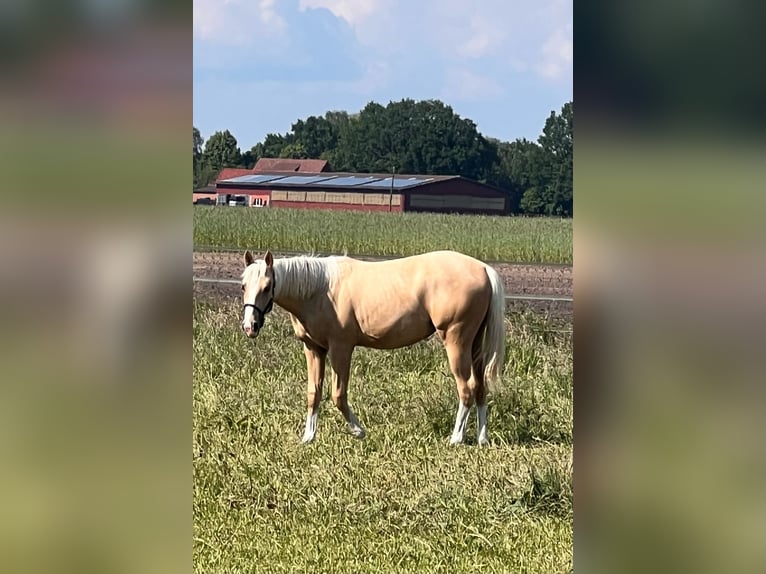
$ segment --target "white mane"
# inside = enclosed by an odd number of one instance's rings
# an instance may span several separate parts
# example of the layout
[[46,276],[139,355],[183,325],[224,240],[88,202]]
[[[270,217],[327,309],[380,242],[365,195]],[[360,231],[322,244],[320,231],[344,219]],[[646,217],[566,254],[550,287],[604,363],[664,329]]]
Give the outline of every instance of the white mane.
[[[320,257],[299,256],[282,259],[275,259],[273,264],[276,284],[275,297],[286,296],[301,299],[307,299],[319,292],[326,292],[331,290],[337,280],[339,272],[337,257]],[[265,270],[265,263],[261,259],[245,269],[242,274],[243,280],[250,282]]]
[[320,257],[299,256],[282,259],[275,259],[274,264],[276,287],[276,296],[285,295],[301,299],[306,299],[319,292],[327,292],[331,290],[338,278],[339,272],[337,257]]

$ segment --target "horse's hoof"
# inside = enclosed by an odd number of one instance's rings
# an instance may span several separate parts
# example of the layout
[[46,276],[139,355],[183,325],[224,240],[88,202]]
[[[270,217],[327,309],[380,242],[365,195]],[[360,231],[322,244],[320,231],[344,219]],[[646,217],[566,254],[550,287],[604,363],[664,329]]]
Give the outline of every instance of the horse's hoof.
[[449,443],[450,446],[454,446],[458,445],[462,443],[463,439],[462,437],[454,437],[454,436],[450,438]]
[[363,428],[359,427],[358,427],[354,429],[349,429],[351,434],[355,437],[355,438],[360,440],[365,438],[366,434],[366,432]]

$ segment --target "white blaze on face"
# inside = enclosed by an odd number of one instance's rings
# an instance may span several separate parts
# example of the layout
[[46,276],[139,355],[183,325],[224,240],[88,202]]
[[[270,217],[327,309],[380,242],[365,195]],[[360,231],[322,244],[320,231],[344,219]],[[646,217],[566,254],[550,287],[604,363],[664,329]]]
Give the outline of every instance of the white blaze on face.
[[244,315],[242,323],[242,328],[246,331],[253,326],[254,322],[254,318],[253,317],[254,313],[254,309],[248,306],[244,308]]
[[[266,266],[263,261],[256,261],[246,269],[243,279],[243,304],[254,304],[256,297],[260,278],[265,274]],[[244,314],[242,323],[242,327],[246,332],[254,326],[255,312],[252,306],[244,307]]]

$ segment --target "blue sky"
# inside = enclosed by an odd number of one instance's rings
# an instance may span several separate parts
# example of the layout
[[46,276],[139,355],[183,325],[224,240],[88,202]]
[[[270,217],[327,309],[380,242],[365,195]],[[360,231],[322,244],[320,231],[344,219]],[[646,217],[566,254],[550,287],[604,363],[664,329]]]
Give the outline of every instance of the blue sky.
[[360,111],[370,100],[385,104],[405,98],[442,100],[461,116],[473,120],[483,135],[509,141],[522,137],[536,140],[549,113],[572,99],[572,0],[194,0],[194,124],[206,139],[217,130],[230,129],[244,152],[270,133],[287,133],[294,121],[331,110]]

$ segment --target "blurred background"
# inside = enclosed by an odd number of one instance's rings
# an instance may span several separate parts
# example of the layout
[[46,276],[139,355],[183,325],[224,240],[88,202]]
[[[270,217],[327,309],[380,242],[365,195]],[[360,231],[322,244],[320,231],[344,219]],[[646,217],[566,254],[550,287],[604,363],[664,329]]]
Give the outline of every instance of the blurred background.
[[[188,272],[191,253],[189,130],[191,123],[191,3],[124,0],[6,0],[0,6],[0,171],[3,183],[0,221],[0,563],[6,572],[188,572],[191,564],[191,477],[188,450],[191,421]],[[575,104],[578,108],[575,153],[575,382],[575,565],[585,572],[762,571],[766,569],[763,424],[764,393],[765,193],[764,114],[766,80],[760,69],[762,3],[715,0],[670,3],[650,0],[633,5],[587,1],[575,4]]]
[[651,0],[639,3],[578,2],[575,6],[575,104],[578,108],[575,143],[575,553],[576,569],[591,572],[761,572],[766,570],[766,497],[761,486],[766,478],[766,452],[762,446],[765,387],[764,333],[766,174],[763,103],[766,99],[766,78],[761,72],[763,3],[715,0],[670,3]]
[[123,0],[5,0],[0,5],[0,164],[3,206],[0,210],[0,534],[0,563],[4,572],[189,572],[191,561],[191,477],[188,453],[191,425],[191,359],[189,335],[191,236],[189,133],[192,121],[191,2]]

